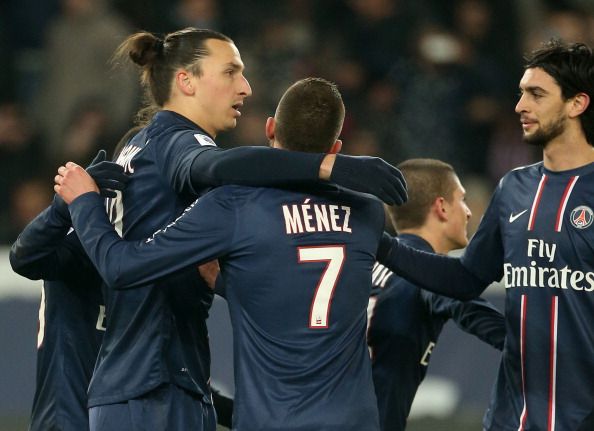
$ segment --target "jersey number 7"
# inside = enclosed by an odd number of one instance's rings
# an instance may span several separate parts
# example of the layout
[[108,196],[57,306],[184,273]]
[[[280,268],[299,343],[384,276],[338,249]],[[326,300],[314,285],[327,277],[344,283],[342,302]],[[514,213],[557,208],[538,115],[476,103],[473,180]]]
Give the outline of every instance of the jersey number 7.
[[319,262],[328,262],[316,288],[310,310],[309,323],[309,327],[313,329],[319,329],[328,328],[328,323],[331,304],[335,288],[342,270],[345,256],[345,245],[330,245],[324,246],[298,247],[298,263]]

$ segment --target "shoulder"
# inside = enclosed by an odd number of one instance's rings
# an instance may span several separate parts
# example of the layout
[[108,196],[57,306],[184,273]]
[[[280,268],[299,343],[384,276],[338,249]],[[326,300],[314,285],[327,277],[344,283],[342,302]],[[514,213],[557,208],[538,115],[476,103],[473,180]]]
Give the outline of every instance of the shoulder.
[[379,199],[372,195],[339,188],[336,200],[342,202],[351,205],[349,206],[360,208],[375,214],[384,214],[384,205]]
[[209,147],[216,146],[214,140],[204,132],[201,128],[184,117],[173,112],[167,111],[160,111],[155,116],[146,129],[146,136],[148,140],[159,141],[165,141],[174,142],[179,145],[194,145]]
[[198,199],[198,201],[204,201],[205,203],[214,204],[227,208],[244,206],[255,198],[259,194],[268,190],[274,190],[258,187],[236,185],[224,185],[213,189]]
[[501,187],[510,185],[517,181],[522,181],[529,178],[539,178],[542,174],[543,166],[543,162],[541,161],[534,164],[523,166],[518,167],[513,169],[506,174],[500,181],[499,186]]

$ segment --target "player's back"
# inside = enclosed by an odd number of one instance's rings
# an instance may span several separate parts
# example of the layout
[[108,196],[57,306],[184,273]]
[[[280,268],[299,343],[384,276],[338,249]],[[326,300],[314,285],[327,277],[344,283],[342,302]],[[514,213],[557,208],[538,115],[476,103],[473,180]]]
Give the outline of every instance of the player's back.
[[370,361],[365,341],[366,308],[371,286],[371,275],[378,243],[384,227],[383,207],[379,202],[362,196],[331,189],[316,193],[270,189],[230,188],[245,194],[235,229],[233,252],[221,261],[233,325],[236,387],[234,419],[234,428],[240,430],[378,430],[378,422],[376,401],[373,389]]

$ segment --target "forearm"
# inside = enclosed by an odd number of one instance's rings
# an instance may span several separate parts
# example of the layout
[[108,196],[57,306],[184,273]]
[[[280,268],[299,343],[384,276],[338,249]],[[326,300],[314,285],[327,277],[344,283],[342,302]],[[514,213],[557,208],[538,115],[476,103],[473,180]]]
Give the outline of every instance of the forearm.
[[491,303],[481,298],[478,298],[470,301],[461,302],[452,314],[452,318],[460,328],[466,332],[475,336],[498,350],[502,350],[504,345],[506,331],[505,328],[505,320],[503,314],[496,309]]
[[64,256],[59,249],[60,245],[64,240],[70,228],[70,221],[69,214],[64,202],[55,197],[54,202],[26,226],[12,246],[9,255],[11,265],[14,271],[21,275],[31,279],[50,278],[60,265],[60,261]]
[[70,206],[73,225],[87,254],[106,284],[113,288],[129,288],[156,281],[171,275],[190,266],[217,259],[229,242],[226,238],[228,229],[226,224],[218,222],[218,217],[191,217],[191,209],[164,229],[158,231],[149,239],[134,241],[126,241],[118,236],[106,215],[102,199],[95,193],[86,193],[74,200]]
[[[258,186],[277,186],[318,181],[321,173],[321,164],[325,154],[296,152],[281,150],[264,147],[241,147],[225,150],[213,147],[199,153],[192,162],[190,175],[192,184],[196,190],[205,186],[216,186],[226,184],[234,184]],[[331,168],[330,161],[326,161],[324,173],[329,177]]]
[[477,297],[489,284],[482,281],[464,267],[459,259],[420,251],[403,244],[396,239],[384,234],[378,250],[378,261],[391,270],[415,284],[432,292],[456,299],[465,300]]

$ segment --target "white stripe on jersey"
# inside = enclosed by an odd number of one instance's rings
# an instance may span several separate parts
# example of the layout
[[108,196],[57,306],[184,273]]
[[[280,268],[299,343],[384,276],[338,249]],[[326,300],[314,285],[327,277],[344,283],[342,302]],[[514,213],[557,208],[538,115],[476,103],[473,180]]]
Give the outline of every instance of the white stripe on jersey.
[[521,297],[521,315],[520,342],[521,364],[522,389],[523,401],[523,409],[521,414],[519,426],[518,431],[524,431],[524,426],[527,416],[527,410],[525,384],[525,340],[526,318],[527,299],[527,295],[523,294]]
[[580,176],[573,176],[570,180],[567,186],[562,199],[562,203],[559,209],[557,217],[557,221],[555,229],[559,233],[561,230],[563,221],[563,217],[567,203],[574,187],[579,177]]
[[534,220],[536,216],[537,211],[541,196],[544,186],[547,180],[547,175],[543,174],[538,186],[537,190],[532,206],[529,219],[528,226],[529,231],[533,229],[534,224]]
[[553,296],[551,307],[551,330],[550,375],[549,413],[548,416],[548,424],[547,431],[554,431],[555,427],[556,411],[556,380],[557,338],[558,316],[558,296]]
[[393,274],[393,272],[381,264],[376,262],[372,271],[372,285],[377,287],[384,288],[387,281]]

